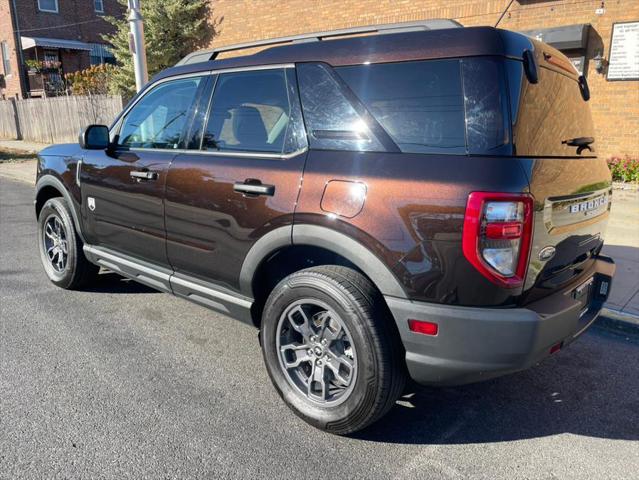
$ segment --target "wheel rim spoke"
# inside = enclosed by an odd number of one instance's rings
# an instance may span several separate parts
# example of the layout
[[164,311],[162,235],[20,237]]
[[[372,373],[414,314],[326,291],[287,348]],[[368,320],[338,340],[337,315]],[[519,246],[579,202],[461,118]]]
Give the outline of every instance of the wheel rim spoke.
[[[298,367],[301,363],[306,362],[312,361],[312,356],[308,354],[309,346],[305,344],[289,344],[281,347],[280,350],[286,366],[286,368],[293,368]],[[291,354],[293,358],[291,360]]]
[[336,321],[332,318],[328,312],[327,312],[321,338],[328,341],[328,342],[332,342],[336,340],[341,336],[342,332],[342,326],[340,321]]
[[318,365],[316,361],[313,366],[312,373],[308,380],[308,388],[307,392],[309,397],[313,398],[320,401],[325,401],[327,398],[327,385],[325,379],[325,372],[324,365]]
[[346,387],[350,385],[354,366],[352,360],[344,355],[337,355],[334,353],[329,351],[327,354],[330,360],[326,365],[332,372],[335,380],[340,384]]
[[314,331],[313,331],[308,317],[301,305],[290,312],[288,316],[291,326],[304,337],[305,340],[311,339],[309,338],[314,335]]
[[56,236],[50,223],[47,223],[45,227],[45,234],[49,239],[54,240],[57,238]]

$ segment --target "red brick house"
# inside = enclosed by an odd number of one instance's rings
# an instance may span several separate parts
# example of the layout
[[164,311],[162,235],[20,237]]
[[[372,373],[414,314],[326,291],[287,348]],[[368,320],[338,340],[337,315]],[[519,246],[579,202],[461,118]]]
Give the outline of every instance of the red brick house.
[[119,16],[125,13],[116,0],[0,0],[0,55],[2,62],[0,66],[0,98],[54,95],[64,90],[63,75],[86,68],[90,65],[114,61],[113,56],[101,35],[113,32],[113,27],[103,19],[104,15]]

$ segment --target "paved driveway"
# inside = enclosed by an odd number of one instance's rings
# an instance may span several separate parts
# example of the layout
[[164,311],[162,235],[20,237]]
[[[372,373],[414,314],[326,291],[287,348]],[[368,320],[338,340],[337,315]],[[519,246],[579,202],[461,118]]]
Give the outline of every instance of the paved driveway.
[[107,274],[91,292],[66,292],[47,282],[36,255],[32,194],[30,186],[0,178],[0,478],[222,478],[226,477],[315,479],[332,478],[615,479],[637,478],[639,467],[639,339],[592,328],[583,338],[533,370],[472,386],[441,389],[413,388],[383,421],[352,438],[342,438],[318,432],[298,419],[280,402],[264,370],[255,330],[200,307]]

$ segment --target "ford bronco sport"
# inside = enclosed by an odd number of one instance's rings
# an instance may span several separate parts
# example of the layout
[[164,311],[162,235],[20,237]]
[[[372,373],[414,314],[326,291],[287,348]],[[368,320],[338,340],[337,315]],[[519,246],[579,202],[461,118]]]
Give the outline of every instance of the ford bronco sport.
[[[38,244],[44,269],[54,285],[77,290],[93,281],[101,267],[231,316],[258,328],[266,368],[278,393],[296,414],[316,427],[342,435],[365,427],[384,415],[400,395],[408,377],[426,385],[460,385],[528,368],[571,342],[594,322],[610,289],[615,263],[600,254],[610,207],[611,177],[604,160],[596,157],[588,87],[565,56],[549,46],[516,33],[486,27],[462,28],[444,20],[317,33],[196,52],[156,76],[128,105],[110,127],[91,125],[80,134],[79,144],[52,146],[40,152],[35,205],[39,226]],[[254,54],[221,59],[219,55],[254,47],[269,47]]]

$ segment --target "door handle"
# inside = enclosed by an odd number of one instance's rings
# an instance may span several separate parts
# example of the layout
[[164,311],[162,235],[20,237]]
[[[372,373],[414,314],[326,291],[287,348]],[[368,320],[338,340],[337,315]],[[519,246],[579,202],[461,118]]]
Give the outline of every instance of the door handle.
[[146,171],[130,171],[130,176],[138,181],[145,180],[155,180],[158,178],[158,174],[156,172]]
[[275,191],[275,186],[273,185],[262,184],[259,180],[254,180],[250,179],[243,182],[236,182],[233,187],[234,191],[241,193],[247,196],[253,196],[264,195],[273,196]]

